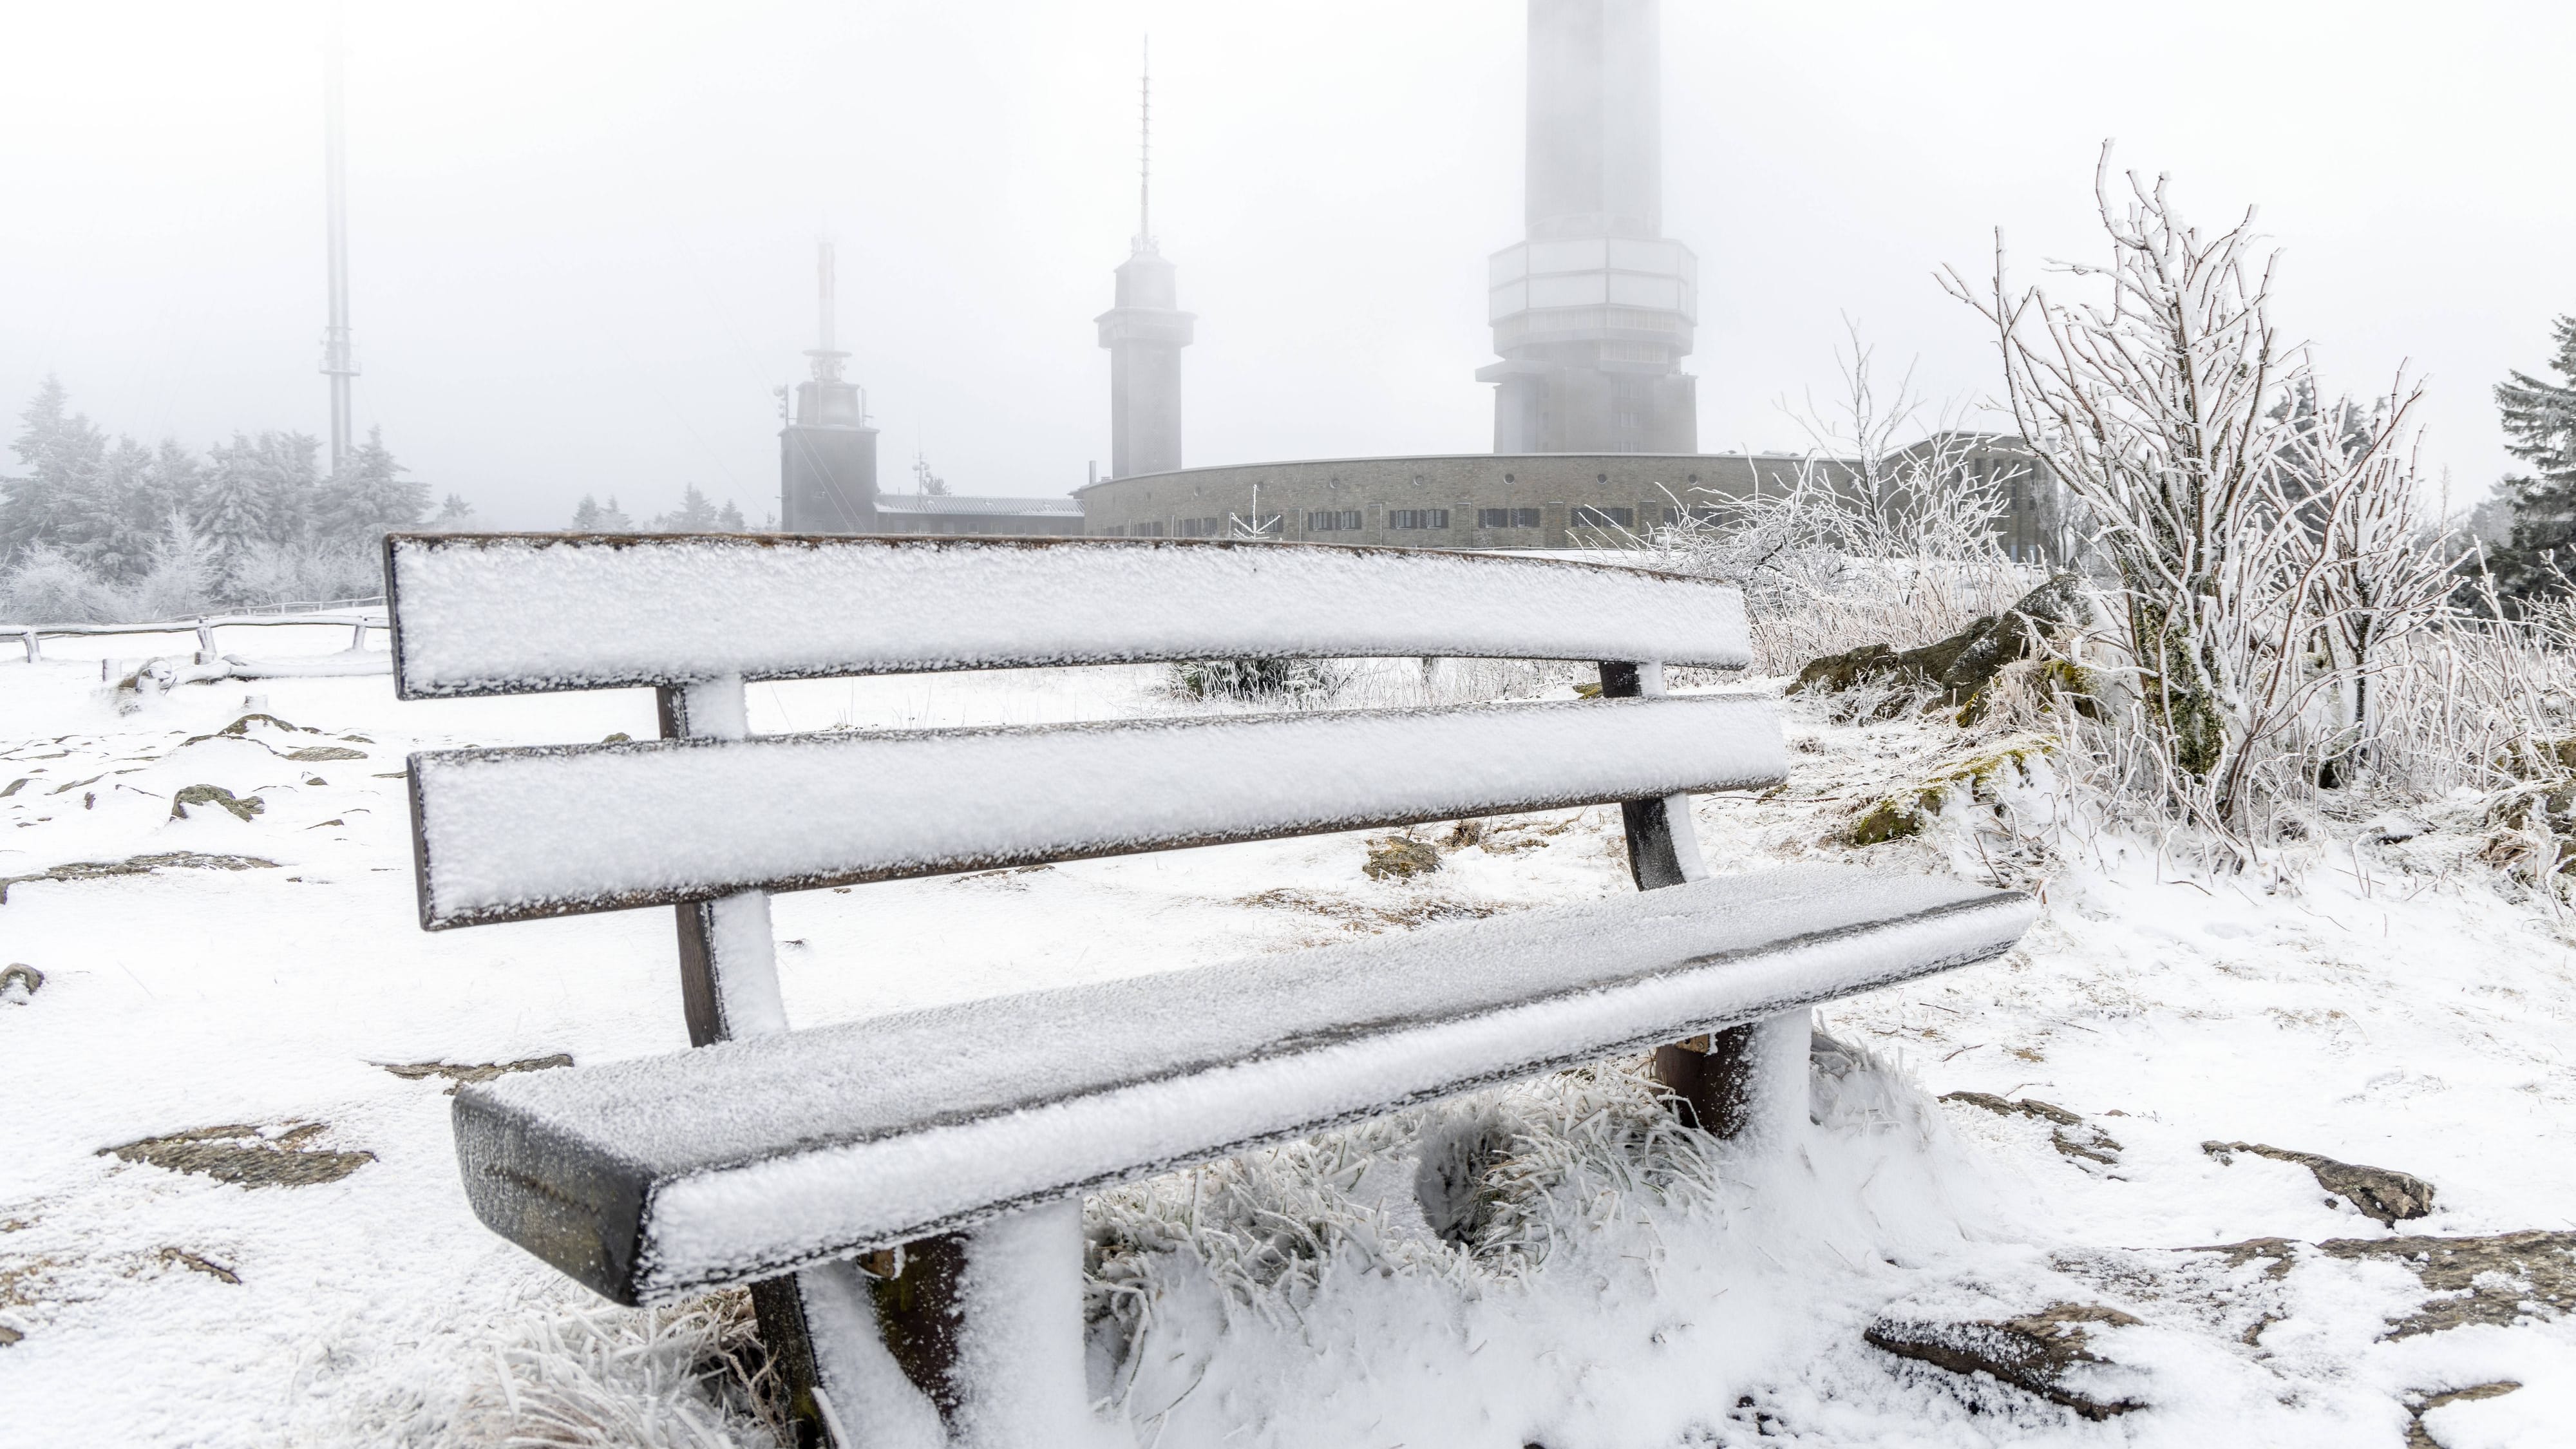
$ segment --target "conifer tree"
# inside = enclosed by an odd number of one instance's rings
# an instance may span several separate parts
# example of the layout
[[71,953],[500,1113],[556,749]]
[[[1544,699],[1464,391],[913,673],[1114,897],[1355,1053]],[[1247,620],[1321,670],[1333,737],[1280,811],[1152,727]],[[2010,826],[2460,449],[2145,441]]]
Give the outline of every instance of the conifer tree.
[[106,448],[106,436],[84,416],[69,412],[67,392],[57,377],[50,375],[20,415],[22,427],[11,448],[26,471],[22,476],[0,482],[0,563],[28,548],[54,542],[74,490],[86,482],[101,464]]
[[2512,542],[2492,555],[2490,565],[2507,597],[2523,598],[2576,592],[2576,313],[2559,317],[2553,327],[2558,346],[2547,367],[2560,378],[2555,384],[2517,370],[2494,390],[2511,455],[2531,466],[2531,472],[2508,477],[2499,487],[2512,512]]
[[573,513],[572,526],[576,531],[593,532],[600,530],[601,509],[595,497],[585,494]]
[[372,549],[385,532],[418,524],[429,507],[430,490],[428,484],[400,476],[409,471],[397,462],[381,440],[381,428],[371,428],[367,441],[352,453],[346,464],[319,492],[316,514],[319,535],[336,546]]
[[744,516],[735,504],[729,499],[718,513],[714,526],[718,531],[738,533],[747,531]]
[[190,521],[213,551],[219,576],[227,580],[237,577],[239,569],[258,545],[272,541],[274,537],[267,509],[268,491],[263,485],[259,449],[250,439],[237,431],[230,444],[218,444],[209,449],[210,468],[196,492]]

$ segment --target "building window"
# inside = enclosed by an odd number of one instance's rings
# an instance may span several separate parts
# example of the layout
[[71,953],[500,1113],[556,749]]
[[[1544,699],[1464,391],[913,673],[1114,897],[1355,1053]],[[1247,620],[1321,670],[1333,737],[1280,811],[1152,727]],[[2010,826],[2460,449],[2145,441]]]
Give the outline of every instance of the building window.
[[1218,517],[1199,517],[1179,520],[1175,527],[1175,536],[1191,538],[1210,538],[1224,536],[1223,519]]
[[1113,525],[1105,528],[1105,535],[1112,537],[1124,537],[1127,533],[1126,525]]
[[1584,527],[1633,529],[1635,522],[1635,510],[1627,507],[1601,507],[1578,505],[1571,509],[1570,523],[1575,527]]
[[1446,530],[1450,525],[1450,512],[1446,509],[1397,509],[1388,511],[1389,527],[1401,530]]
[[1309,510],[1306,515],[1306,531],[1311,532],[1356,531],[1363,528],[1363,516],[1361,510]]
[[1478,513],[1478,528],[1535,528],[1540,526],[1540,510],[1536,508],[1479,508]]
[[1135,525],[1132,531],[1134,536],[1160,538],[1165,536],[1165,525],[1160,522],[1154,522]]

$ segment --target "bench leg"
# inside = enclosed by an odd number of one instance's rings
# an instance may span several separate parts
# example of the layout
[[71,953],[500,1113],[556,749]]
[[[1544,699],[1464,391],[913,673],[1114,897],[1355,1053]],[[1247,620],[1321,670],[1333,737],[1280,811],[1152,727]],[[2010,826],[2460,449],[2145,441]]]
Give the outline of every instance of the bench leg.
[[1806,1124],[1812,1012],[1803,1008],[1655,1050],[1654,1075],[1673,1095],[1673,1108],[1683,1122],[1727,1139],[1785,1144],[1793,1141]]
[[879,1265],[894,1272],[872,1284],[886,1349],[909,1381],[935,1404],[959,1449],[1016,1449],[1083,1444],[1097,1439],[1085,1377],[1081,1267],[1083,1253],[1081,1203],[1076,1199],[1025,1210],[966,1230],[906,1246],[897,1265],[879,1254]]

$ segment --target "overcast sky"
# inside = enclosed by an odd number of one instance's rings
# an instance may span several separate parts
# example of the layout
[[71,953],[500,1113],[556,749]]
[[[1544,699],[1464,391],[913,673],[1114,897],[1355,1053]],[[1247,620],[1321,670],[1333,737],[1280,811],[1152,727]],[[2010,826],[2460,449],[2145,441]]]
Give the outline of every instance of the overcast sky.
[[[352,0],[349,127],[356,410],[423,479],[506,525],[558,526],[585,492],[655,512],[693,481],[757,518],[776,504],[775,399],[812,344],[814,240],[839,241],[842,338],[881,429],[881,479],[897,485],[920,450],[960,493],[1062,494],[1107,454],[1107,366],[1093,327],[1134,228],[1137,45],[1151,32],[1156,80],[1156,230],[1199,327],[1185,364],[1190,463],[1491,448],[1482,257],[1519,237],[1523,10],[1516,0],[1018,3],[557,4]],[[2565,143],[2576,4],[2169,0],[2162,5],[1666,0],[1666,225],[1703,259],[1698,374],[1703,448],[1800,446],[1780,403],[1831,390],[1844,314],[1936,398],[1981,401],[1995,386],[1991,343],[1931,278],[1944,261],[1984,273],[1998,225],[2026,279],[2050,257],[2100,257],[2089,197],[2096,148],[2116,137],[2121,165],[2172,172],[2185,207],[2218,227],[2251,202],[2285,252],[2279,313],[2342,390],[2382,390],[2402,359],[2430,381],[2428,455],[2465,502],[2506,467],[2488,387],[2546,357],[2549,318],[2576,309],[2576,200]],[[17,4],[0,7],[0,399],[12,415],[49,370],[110,430],[203,445],[239,429],[328,429],[318,350],[324,317],[320,4]]]

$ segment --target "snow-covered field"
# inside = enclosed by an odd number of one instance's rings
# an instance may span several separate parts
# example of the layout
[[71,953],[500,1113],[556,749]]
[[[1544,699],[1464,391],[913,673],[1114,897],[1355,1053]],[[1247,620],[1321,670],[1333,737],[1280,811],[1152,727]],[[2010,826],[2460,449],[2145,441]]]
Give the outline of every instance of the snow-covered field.
[[[2010,958],[1829,1008],[1818,1025],[1860,1051],[1818,1081],[1812,1137],[1790,1158],[1740,1159],[1670,1125],[1618,1063],[1112,1193],[1093,1203],[1096,1391],[1139,1445],[1520,1446],[2151,1444],[2533,1446],[2576,1443],[2576,1334],[2543,1285],[2485,1282],[2502,1320],[2386,1336],[2428,1296],[2415,1271],[2391,1255],[2288,1247],[2188,1254],[2209,1245],[2576,1230],[2573,933],[2542,904],[2506,900],[2443,825],[2404,845],[2319,844],[2262,879],[2192,880],[2117,828],[2064,829],[2048,862],[1985,855],[1963,830],[1854,852],[1822,843],[1853,809],[1930,773],[1961,744],[1945,725],[1842,726],[1792,703],[1793,785],[1775,796],[1700,800],[1703,848],[1719,869],[1829,854],[2040,887],[2047,914]],[[653,1320],[605,1309],[475,1223],[455,1182],[444,1075],[387,1068],[620,1058],[684,1046],[670,915],[661,909],[424,935],[417,927],[401,769],[410,749],[650,735],[644,692],[398,704],[383,675],[187,685],[122,713],[71,640],[0,668],[1,960],[43,973],[0,994],[0,1076],[9,1109],[0,1170],[0,1445],[758,1443],[756,1425],[695,1380],[733,1308]],[[774,908],[790,1019],[807,1024],[1016,989],[1144,972],[1629,889],[1612,811],[1500,821],[1412,881],[1366,878],[1367,839],[1348,835],[782,896]],[[1046,721],[1170,711],[1157,670],[1115,669],[755,686],[755,730]],[[1874,1320],[2008,1317],[2063,1302],[2110,1305],[2138,1321],[2097,1331],[2087,1383],[2145,1406],[2104,1419],[1888,1353],[1863,1339]],[[2386,1227],[2291,1162],[2203,1146],[2251,1142],[2410,1172],[2438,1190],[2431,1215]],[[161,1163],[288,1161],[315,1181],[245,1186]],[[346,629],[266,630],[269,653],[340,649]],[[1960,1090],[2055,1105],[2080,1123],[1936,1098]],[[52,866],[178,856],[145,872],[63,880]],[[1465,1195],[1417,1191],[1424,1155],[1466,1175]],[[172,799],[201,784],[262,806],[252,814]],[[604,1428],[544,1427],[576,1409]]]

